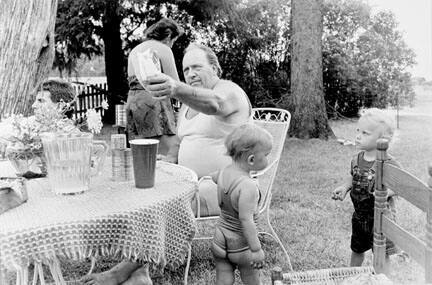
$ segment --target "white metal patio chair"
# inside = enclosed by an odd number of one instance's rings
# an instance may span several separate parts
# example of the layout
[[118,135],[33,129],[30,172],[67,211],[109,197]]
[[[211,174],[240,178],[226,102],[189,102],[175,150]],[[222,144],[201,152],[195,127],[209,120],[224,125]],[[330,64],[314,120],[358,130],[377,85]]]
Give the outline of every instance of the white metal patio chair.
[[[266,224],[270,231],[271,232],[260,231],[259,234],[267,235],[273,238],[281,247],[285,255],[289,269],[292,271],[292,265],[288,253],[283,244],[274,230],[270,222],[270,205],[272,194],[271,192],[274,179],[276,175],[280,157],[282,152],[289,127],[291,118],[291,116],[289,112],[285,110],[276,108],[253,108],[253,119],[254,123],[266,129],[273,137],[273,147],[268,159],[270,162],[269,166],[265,169],[253,175],[258,178],[260,191],[262,196],[259,207],[260,216],[265,215]],[[211,220],[215,220],[220,216],[210,216],[200,217],[200,211],[198,192],[196,199],[198,201],[197,214],[196,222],[203,222]],[[184,284],[187,284],[187,279],[190,265],[191,253],[191,245],[189,248],[187,262],[185,271]],[[212,239],[212,236],[198,236],[193,239],[196,240],[205,240]],[[204,179],[212,179],[209,177],[203,177],[200,180],[201,183]]]

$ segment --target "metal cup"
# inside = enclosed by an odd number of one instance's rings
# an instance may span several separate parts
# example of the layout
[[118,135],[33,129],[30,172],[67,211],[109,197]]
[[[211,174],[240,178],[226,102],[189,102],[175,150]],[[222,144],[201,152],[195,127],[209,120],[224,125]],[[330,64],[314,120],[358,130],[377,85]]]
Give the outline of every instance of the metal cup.
[[130,148],[125,149],[112,149],[112,180],[117,181],[128,181],[133,179],[132,153]]
[[126,126],[126,114],[125,105],[123,104],[119,104],[115,105],[115,125],[120,126]]
[[126,135],[124,134],[112,134],[111,137],[111,148],[112,150],[117,149],[126,149]]

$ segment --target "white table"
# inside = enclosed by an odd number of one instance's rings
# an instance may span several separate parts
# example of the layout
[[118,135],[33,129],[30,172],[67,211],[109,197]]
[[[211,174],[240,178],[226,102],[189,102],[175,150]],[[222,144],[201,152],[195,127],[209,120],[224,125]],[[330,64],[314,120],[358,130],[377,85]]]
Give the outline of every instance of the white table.
[[[59,257],[81,260],[91,257],[96,258],[102,256],[141,262],[155,263],[162,267],[167,265],[174,268],[183,263],[190,243],[196,231],[195,221],[190,205],[197,186],[197,178],[195,173],[187,168],[163,162],[157,162],[155,187],[147,189],[138,189],[134,187],[134,181],[116,182],[110,180],[111,165],[106,165],[104,175],[92,179],[90,191],[77,195],[56,195],[51,192],[46,178],[28,180],[27,185],[29,198],[27,202],[0,215],[0,284],[6,284],[5,277],[8,272],[17,272],[18,284],[29,284],[28,267],[33,263],[36,275],[32,278],[44,278],[42,271],[42,264],[48,264],[54,277],[56,284],[64,284],[59,264]],[[0,175],[5,176],[13,173],[7,173],[3,166]]]

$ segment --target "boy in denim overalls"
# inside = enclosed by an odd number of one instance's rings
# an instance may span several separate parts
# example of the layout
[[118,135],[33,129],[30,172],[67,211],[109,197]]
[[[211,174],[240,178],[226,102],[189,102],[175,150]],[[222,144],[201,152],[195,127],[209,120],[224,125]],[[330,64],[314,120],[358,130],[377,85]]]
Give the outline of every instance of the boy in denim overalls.
[[[391,139],[394,133],[394,123],[392,117],[387,114],[383,111],[375,108],[371,108],[362,111],[358,124],[356,140],[356,145],[360,152],[354,156],[351,162],[351,175],[347,179],[344,184],[338,187],[333,191],[332,198],[336,200],[343,200],[349,191],[354,208],[354,212],[352,218],[352,225],[351,248],[352,252],[350,266],[361,266],[364,260],[366,251],[373,248],[374,201],[374,189],[376,166],[375,162],[377,150],[377,139],[382,138]],[[386,244],[386,256],[396,253],[395,245],[391,241],[387,239]],[[394,202],[393,197],[394,193],[389,189],[388,201],[390,210],[394,213]],[[388,162],[400,167],[399,163],[391,158]]]

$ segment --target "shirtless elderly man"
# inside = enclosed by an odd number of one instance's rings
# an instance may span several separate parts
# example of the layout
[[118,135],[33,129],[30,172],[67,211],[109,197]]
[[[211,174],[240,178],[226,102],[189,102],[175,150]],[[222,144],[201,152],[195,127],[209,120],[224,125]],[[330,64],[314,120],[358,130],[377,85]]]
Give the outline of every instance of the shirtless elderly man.
[[[186,84],[172,79],[166,76],[159,76],[152,79],[148,87],[152,92],[154,97],[163,96],[168,96],[179,100],[184,104],[178,117],[177,143],[168,153],[167,160],[187,167],[195,171],[199,177],[207,175],[230,164],[232,159],[227,156],[224,141],[227,135],[236,127],[251,119],[251,106],[248,98],[244,91],[236,84],[230,81],[220,79],[221,68],[214,52],[206,46],[192,44],[186,50],[183,60],[183,70]],[[219,214],[219,209],[217,203],[216,188],[211,186],[212,182],[208,181],[200,187],[201,207],[201,216]]]
[[[186,49],[183,60],[183,71],[186,83],[180,82],[164,74],[157,75],[149,79],[146,88],[154,98],[167,96],[181,101],[183,105],[178,118],[178,126],[177,143],[172,147],[167,155],[166,160],[188,167],[196,172],[199,177],[207,175],[230,164],[232,159],[226,154],[224,143],[225,138],[234,128],[251,120],[251,114],[252,110],[250,102],[244,91],[236,84],[228,80],[220,79],[221,73],[221,68],[215,53],[208,47],[196,44],[192,44]],[[142,266],[137,263],[125,261],[105,272],[90,275],[83,278],[86,284],[98,284],[102,285],[121,284],[151,284],[148,274],[148,266]],[[201,208],[202,206],[201,216],[219,214],[216,185],[209,181],[204,185],[200,185]]]

